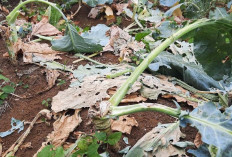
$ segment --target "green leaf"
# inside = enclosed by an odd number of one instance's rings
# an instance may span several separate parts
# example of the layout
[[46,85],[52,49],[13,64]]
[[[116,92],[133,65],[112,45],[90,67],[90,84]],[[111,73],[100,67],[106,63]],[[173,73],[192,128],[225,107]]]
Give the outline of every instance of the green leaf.
[[16,90],[11,86],[7,85],[2,88],[1,89],[3,92],[9,94],[14,92]]
[[10,80],[1,74],[0,75],[0,80],[8,81]]
[[101,5],[107,3],[111,4],[113,1],[114,0],[83,0],[83,2],[87,3],[89,6],[94,7],[97,5]]
[[158,56],[157,56],[153,62],[149,66],[149,70],[153,71],[151,72],[155,72],[157,71],[162,74],[172,76],[177,78],[198,89],[203,90],[209,90],[209,88],[216,88],[221,89],[218,82],[206,74],[200,65],[197,65],[193,63],[189,63],[184,61],[180,55],[173,55],[167,52],[163,52]]
[[160,0],[160,5],[170,7],[174,5],[175,3],[181,1],[179,0]]
[[37,157],[54,157],[54,156],[53,146],[52,145],[48,145],[42,149],[38,154]]
[[226,75],[230,77],[232,76],[232,65],[231,61],[232,53],[231,54],[232,46],[232,21],[227,20],[217,20],[218,24],[214,26],[209,26],[203,27],[197,30],[194,39],[194,50],[195,56],[200,64],[201,64],[205,72],[210,76],[216,80],[222,80],[224,75]]
[[8,96],[9,95],[3,92],[4,93],[0,95],[0,99],[5,100]]
[[57,148],[56,148],[55,152],[55,156],[53,157],[64,157],[65,155],[65,154],[64,150],[62,146],[61,146]]
[[163,22],[162,23],[157,29],[160,31],[160,37],[164,38],[168,38],[169,37],[174,33],[176,32],[179,27],[180,26],[175,25],[177,24],[171,21],[165,21]]
[[83,65],[77,66],[79,67],[75,70],[73,72],[74,77],[78,79],[79,82],[82,82],[85,77],[88,76],[95,74],[103,75],[112,71],[113,69],[114,68],[107,67],[107,68],[103,66],[99,65],[96,66],[87,64],[84,67]]
[[229,17],[229,15],[226,10],[227,9],[223,8],[216,7],[214,11],[210,11],[209,16],[210,19],[214,19],[219,20],[217,19],[225,18]]
[[99,144],[95,143],[93,143],[88,147],[87,156],[90,157],[101,157],[98,152]]
[[107,143],[111,145],[115,145],[120,139],[122,135],[122,133],[120,132],[117,132],[110,134],[107,139]]
[[95,132],[95,135],[94,136],[99,140],[104,142],[105,141],[107,137],[105,132]]
[[50,10],[49,13],[50,13],[49,16],[49,23],[53,25],[54,26],[56,26],[62,16],[58,10],[50,6],[49,9]]
[[80,35],[86,40],[88,40],[88,42],[90,42],[94,44],[98,44],[102,46],[106,46],[109,42],[109,35],[107,38],[106,33],[110,28],[103,24],[98,24],[98,25],[91,27],[91,28],[90,32],[85,32]]
[[[215,104],[211,102],[207,102],[200,105],[191,112],[187,116],[183,116],[181,119],[181,125],[184,126],[189,123],[192,126],[197,128],[201,134],[202,138],[202,141],[209,145],[213,145],[217,147],[218,149],[218,154],[222,154],[224,152],[231,151],[232,143],[231,138],[232,140],[232,105],[231,107],[226,109],[224,113],[220,113],[222,112],[217,108]],[[230,157],[225,155],[222,157]]]
[[80,53],[86,52],[87,53],[91,52],[100,51],[102,50],[102,46],[97,44],[93,43],[87,39],[85,39],[79,35],[76,29],[71,24],[67,24],[66,29],[66,35],[62,37],[63,38],[56,40],[54,40],[50,43],[52,43],[52,49],[59,51],[70,52],[70,51],[74,51]]
[[151,33],[151,31],[149,30],[144,31],[140,32],[135,35],[135,40],[140,41],[145,37]]

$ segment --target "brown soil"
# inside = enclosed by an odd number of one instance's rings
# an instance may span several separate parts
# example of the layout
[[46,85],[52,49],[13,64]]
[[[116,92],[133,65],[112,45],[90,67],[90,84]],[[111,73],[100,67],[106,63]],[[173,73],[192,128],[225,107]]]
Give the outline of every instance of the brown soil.
[[[17,65],[13,65],[8,58],[2,57],[6,50],[2,37],[0,40],[0,67],[3,75],[9,78],[12,82],[16,83],[23,82],[24,85],[28,85],[28,89],[21,86],[17,87],[15,94],[22,96],[32,97],[27,99],[23,99],[13,96],[9,96],[8,100],[7,100],[10,106],[2,116],[0,116],[0,132],[5,131],[11,128],[10,122],[12,117],[13,117],[19,120],[32,121],[38,112],[46,107],[41,104],[42,101],[55,96],[58,92],[68,88],[69,84],[68,76],[62,75],[59,77],[67,82],[60,86],[55,86],[51,89],[47,91],[43,91],[47,86],[46,77],[43,73],[44,68],[39,68],[30,74],[28,75],[18,76],[18,74],[33,67],[38,67],[35,65],[30,64],[26,65],[21,63]],[[151,112],[144,112],[142,113],[138,113],[131,115],[138,121],[139,127],[132,128],[132,133],[129,135],[122,135],[129,138],[129,145],[133,146],[142,136],[160,123],[170,123],[175,121],[175,119],[164,114]],[[40,148],[42,143],[46,140],[46,136],[53,130],[52,121],[50,126],[44,123],[36,124],[27,138],[24,143],[31,142],[33,148],[19,149],[15,156],[19,157],[24,157],[22,156],[31,157]],[[104,19],[99,18],[95,20],[87,18],[87,16],[90,10],[90,7],[84,5],[78,14],[74,17],[74,21],[79,21],[80,27],[92,26],[101,23],[107,23]],[[95,131],[92,125],[86,125],[89,121],[87,115],[88,110],[84,108],[81,112],[81,116],[83,121],[76,129],[76,131],[80,131],[88,133],[93,133]],[[29,126],[25,126],[25,129],[19,133],[15,132],[8,136],[0,139],[3,146],[3,151],[6,151],[26,129]],[[111,53],[107,52],[100,56],[92,58],[103,63],[114,64],[118,63],[118,58]],[[196,129],[189,127],[187,127],[181,130],[188,135],[184,140],[193,141],[196,134]],[[75,59],[70,56],[72,55],[62,55],[63,60],[61,62],[65,63],[69,66]],[[160,98],[157,102],[168,106],[175,107],[174,103],[170,100]],[[116,153],[110,152],[110,157],[121,157],[122,155]],[[126,26],[131,22],[124,19],[121,28]],[[193,109],[185,104],[181,104],[183,109],[193,110]],[[14,0],[9,0],[9,3],[13,6],[18,3]],[[122,149],[126,146],[122,139],[120,142]],[[89,62],[86,61],[82,61],[77,64],[77,66],[81,64],[83,65]],[[72,8],[73,12],[77,9],[78,5],[76,5]],[[69,140],[73,141],[74,137],[71,133]],[[40,93],[41,91],[45,92]]]

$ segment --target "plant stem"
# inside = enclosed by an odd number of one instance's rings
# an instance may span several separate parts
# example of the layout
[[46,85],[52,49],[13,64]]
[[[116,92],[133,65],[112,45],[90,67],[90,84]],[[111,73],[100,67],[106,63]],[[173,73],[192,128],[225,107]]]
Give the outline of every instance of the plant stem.
[[106,78],[111,79],[118,77],[126,73],[132,72],[134,70],[130,69],[128,69],[115,73],[106,75]]
[[22,2],[18,4],[19,5],[15,7],[6,18],[9,24],[10,23],[14,23],[18,15],[19,9],[25,5],[32,2],[39,2],[44,3],[48,5],[53,7],[54,8],[59,11],[59,12],[67,23],[68,21],[68,20],[61,10],[57,7],[56,8],[56,4],[54,3],[49,2],[44,0],[28,0],[23,2]]
[[186,26],[178,31],[168,38],[160,45],[149,54],[143,61],[135,70],[119,89],[111,98],[109,101],[110,101],[111,105],[116,106],[117,106],[126,94],[127,92],[140,75],[148,66],[154,59],[157,56],[171,44],[178,39],[187,33],[197,28],[207,25],[213,24],[215,21],[207,19],[203,19],[199,20],[194,23],[187,26]]
[[180,110],[178,109],[174,109],[170,107],[165,106],[160,104],[154,103],[140,103],[140,104],[124,106],[111,106],[111,112],[110,116],[119,116],[126,115],[138,112],[149,111],[155,111],[167,114],[174,117],[178,118],[180,114]]

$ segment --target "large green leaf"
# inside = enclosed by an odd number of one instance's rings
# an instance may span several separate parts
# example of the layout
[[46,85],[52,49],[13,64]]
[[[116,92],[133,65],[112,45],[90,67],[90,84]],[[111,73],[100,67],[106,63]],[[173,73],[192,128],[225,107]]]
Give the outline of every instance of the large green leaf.
[[[196,57],[198,61],[202,66],[205,72],[210,76],[216,80],[222,80],[224,75],[226,75],[230,77],[232,76],[232,66],[231,62],[232,52],[232,20],[229,19],[232,18],[227,16],[227,18],[216,20],[216,24],[214,25],[206,26],[199,29],[195,32],[194,41],[194,52]],[[214,13],[218,10],[215,10],[215,12],[211,13],[211,17],[217,19],[221,16],[226,17],[226,15],[218,14],[220,13]]]
[[[228,107],[224,113],[223,113],[217,108],[215,104],[211,102],[207,102],[194,109],[190,114],[181,118],[181,125],[185,127],[187,123],[191,124],[191,126],[195,127],[198,129],[202,136],[202,141],[209,145],[213,145],[217,147],[218,151],[218,154],[222,154],[222,152],[227,152],[231,150],[232,144],[232,105],[229,109]],[[230,157],[226,155],[228,153],[223,153],[226,154],[222,157]]]
[[173,55],[167,52],[163,52],[158,56],[157,56],[153,62],[149,66],[149,70],[153,71],[151,72],[155,72],[157,71],[163,74],[175,77],[182,80],[188,84],[198,89],[203,90],[208,90],[213,87],[216,88],[221,89],[218,82],[213,79],[205,73],[201,66],[193,63],[189,63],[184,61],[180,55]]
[[86,40],[90,41],[92,43],[98,44],[102,46],[106,46],[109,42],[109,35],[107,38],[106,33],[110,28],[108,27],[104,24],[98,24],[98,25],[91,27],[91,28],[90,32],[85,32],[80,35]]
[[111,4],[113,1],[114,0],[83,0],[83,2],[87,3],[89,6],[94,7],[98,5],[101,5],[107,3]]
[[80,53],[87,52],[85,53],[90,52],[100,51],[102,50],[102,46],[91,42],[91,41],[80,36],[75,28],[75,27],[70,24],[67,24],[66,31],[66,35],[62,37],[63,38],[56,40],[54,40],[50,43],[52,43],[52,49],[59,51],[69,52],[70,51],[74,51]]
[[165,6],[171,7],[172,6],[177,2],[181,1],[179,0],[160,0],[160,5]]

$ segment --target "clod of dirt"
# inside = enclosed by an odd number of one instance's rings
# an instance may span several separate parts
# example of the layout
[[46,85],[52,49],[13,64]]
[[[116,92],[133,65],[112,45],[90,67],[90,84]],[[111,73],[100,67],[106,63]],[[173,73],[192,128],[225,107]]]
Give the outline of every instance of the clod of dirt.
[[[54,112],[58,112],[69,109],[77,109],[89,107],[93,105],[97,102],[98,102],[111,97],[107,94],[107,90],[113,87],[119,88],[126,80],[129,77],[123,76],[121,76],[114,79],[108,79],[101,77],[98,76],[100,75],[92,75],[94,76],[89,76],[85,77],[83,83],[78,87],[71,87],[65,90],[60,92],[55,96],[53,98],[52,103],[52,107],[51,107]],[[136,81],[128,92],[128,94],[138,91],[141,87],[141,83],[137,81],[137,83]]]
[[135,119],[134,117],[122,116],[120,116],[118,120],[113,120],[111,125],[111,129],[114,131],[121,131],[119,132],[130,134],[133,126],[134,126],[138,127],[138,123]]

